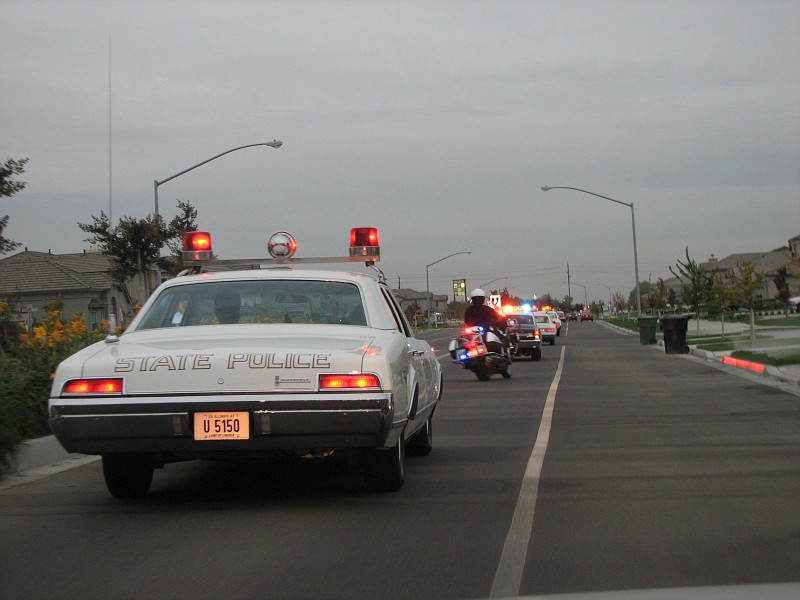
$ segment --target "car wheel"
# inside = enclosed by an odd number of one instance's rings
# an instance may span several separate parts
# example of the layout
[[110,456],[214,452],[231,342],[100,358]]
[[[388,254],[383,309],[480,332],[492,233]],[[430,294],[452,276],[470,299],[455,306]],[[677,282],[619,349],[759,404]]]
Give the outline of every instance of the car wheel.
[[116,498],[131,498],[141,496],[147,493],[151,485],[154,469],[153,461],[147,455],[131,454],[110,454],[102,456],[103,474],[108,491]]
[[531,355],[531,359],[534,361],[539,361],[541,358],[541,350],[540,348],[536,348],[532,351]]
[[555,344],[555,340],[556,342],[555,338],[551,338],[550,343],[551,346],[554,346]]
[[371,492],[394,492],[400,489],[404,482],[405,444],[402,434],[396,445],[392,449],[360,448],[360,460],[366,489]]
[[406,456],[427,456],[432,450],[432,414],[428,418],[423,428],[410,439],[406,445]]
[[501,372],[502,377],[506,379],[511,378],[511,370],[509,365],[508,367],[502,371]]

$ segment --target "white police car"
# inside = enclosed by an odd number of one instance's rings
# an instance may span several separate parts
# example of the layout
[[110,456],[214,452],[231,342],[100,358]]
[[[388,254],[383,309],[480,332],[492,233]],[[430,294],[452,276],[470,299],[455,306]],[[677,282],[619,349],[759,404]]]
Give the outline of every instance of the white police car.
[[322,270],[299,270],[285,266],[295,262],[361,261],[373,268],[379,257],[378,235],[373,227],[352,230],[350,256],[342,258],[293,259],[296,241],[283,231],[273,236],[268,246],[273,258],[243,261],[273,264],[268,268],[207,272],[242,261],[218,261],[213,258],[210,234],[197,231],[184,237],[184,263],[193,268],[158,288],[123,334],[92,345],[62,362],[56,372],[49,403],[49,420],[54,434],[67,451],[102,455],[105,480],[111,495],[128,498],[148,492],[155,469],[174,461],[203,458],[252,460],[281,449],[302,456],[324,457],[341,452],[359,456],[367,490],[394,491],[403,485],[405,453],[427,455],[432,449],[432,418],[442,391],[442,373],[431,346],[415,336],[382,275]]

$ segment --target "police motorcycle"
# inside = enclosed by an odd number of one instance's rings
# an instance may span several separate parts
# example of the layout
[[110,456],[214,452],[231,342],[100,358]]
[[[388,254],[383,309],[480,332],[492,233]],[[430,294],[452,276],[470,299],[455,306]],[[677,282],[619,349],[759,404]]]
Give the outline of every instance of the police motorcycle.
[[449,350],[453,363],[465,369],[472,370],[480,381],[488,381],[493,374],[500,374],[504,378],[511,378],[510,368],[511,362],[508,349],[502,342],[502,334],[493,328],[488,328],[479,325],[463,327],[457,338],[450,341]]

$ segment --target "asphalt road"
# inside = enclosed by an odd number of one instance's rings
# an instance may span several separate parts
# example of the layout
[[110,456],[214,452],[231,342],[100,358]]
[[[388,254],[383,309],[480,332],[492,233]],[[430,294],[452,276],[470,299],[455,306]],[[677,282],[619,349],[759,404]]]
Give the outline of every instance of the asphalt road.
[[[639,344],[636,337],[616,334],[596,323],[572,323],[554,347],[545,346],[541,362],[515,361],[512,378],[481,382],[442,357],[446,392],[434,420],[434,449],[430,456],[408,458],[405,486],[397,493],[378,495],[362,492],[359,469],[354,465],[283,461],[266,464],[182,463],[157,471],[149,496],[131,502],[112,499],[105,489],[98,461],[0,491],[0,598],[50,599],[361,598],[480,598],[572,592],[751,584],[800,581],[800,397],[779,389],[735,376],[700,361]],[[442,330],[427,334],[443,355],[450,332]]]

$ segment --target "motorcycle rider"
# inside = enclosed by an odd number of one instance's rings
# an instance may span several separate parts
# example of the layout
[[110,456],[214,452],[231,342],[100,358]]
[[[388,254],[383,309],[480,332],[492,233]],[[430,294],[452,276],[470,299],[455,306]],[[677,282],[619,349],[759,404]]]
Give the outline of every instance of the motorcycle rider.
[[506,337],[507,321],[505,317],[496,310],[487,304],[487,294],[483,289],[477,288],[470,293],[471,305],[465,310],[464,319],[466,326],[481,326],[488,331],[493,330],[501,340],[501,348],[491,348],[490,345],[496,345],[496,343],[488,342],[486,347],[499,353],[504,353],[503,349],[507,346]]

